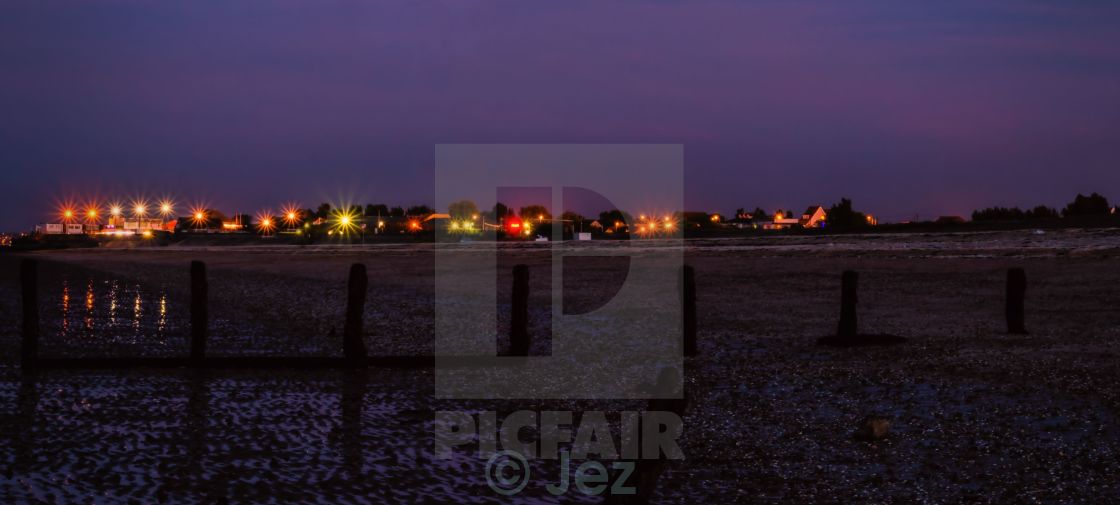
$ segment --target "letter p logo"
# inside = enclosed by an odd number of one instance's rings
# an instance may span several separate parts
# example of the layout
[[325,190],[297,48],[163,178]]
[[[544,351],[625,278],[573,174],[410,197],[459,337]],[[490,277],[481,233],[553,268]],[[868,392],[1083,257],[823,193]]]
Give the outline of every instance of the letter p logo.
[[[533,203],[548,207],[556,220],[523,216],[500,223],[491,215],[489,223],[461,222],[453,214],[446,230],[461,230],[468,226],[490,229],[521,241],[459,241],[453,234],[437,232],[435,251],[435,391],[437,398],[608,399],[644,399],[658,396],[654,387],[661,369],[683,367],[679,272],[683,263],[682,224],[667,216],[683,209],[683,148],[679,145],[440,145],[436,147],[435,208],[447,210],[452,203],[471,199],[487,210],[499,199],[499,188],[535,188],[550,201]],[[551,255],[551,289],[547,296],[534,295],[528,319],[551,316],[551,356],[500,357],[497,342],[499,252],[515,255],[528,251]],[[618,292],[601,307],[583,314],[563,314],[563,258],[572,256],[626,256],[630,267]],[[561,213],[570,210],[593,216],[615,209],[625,211],[619,222],[593,222],[599,240],[562,241]],[[565,209],[565,193],[594,192],[610,203],[613,209]],[[524,232],[524,226],[551,227],[552,242],[534,242],[535,232]]]

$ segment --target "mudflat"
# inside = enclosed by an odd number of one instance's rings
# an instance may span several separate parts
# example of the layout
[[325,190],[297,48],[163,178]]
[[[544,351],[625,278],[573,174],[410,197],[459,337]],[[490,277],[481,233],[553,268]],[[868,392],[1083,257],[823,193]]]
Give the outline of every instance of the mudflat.
[[[684,259],[696,268],[699,356],[687,359],[686,388],[690,403],[681,442],[685,459],[671,462],[654,492],[656,502],[797,501],[1089,501],[1120,494],[1120,233],[1114,230],[951,234],[764,237],[684,241]],[[218,355],[339,356],[348,266],[361,261],[369,270],[364,339],[371,355],[424,355],[433,353],[434,246],[428,243],[359,246],[260,246],[91,249],[0,255],[0,431],[0,495],[19,500],[255,501],[275,497],[285,501],[340,500],[378,502],[427,498],[448,501],[472,491],[478,502],[507,502],[485,485],[485,462],[466,452],[450,460],[432,459],[434,410],[588,409],[614,411],[642,408],[635,401],[437,401],[430,369],[375,369],[358,371],[42,370],[33,381],[21,380],[18,367],[19,317],[18,259],[39,258],[43,356],[170,356],[186,354],[190,260],[206,261],[211,293],[211,352]],[[500,244],[497,343],[502,347],[513,264],[530,266],[530,326],[534,354],[549,354],[551,255],[547,244]],[[606,257],[576,260],[564,268],[564,305],[585,310],[610,297],[626,274],[626,262]],[[859,271],[859,324],[862,331],[905,336],[909,342],[898,346],[840,349],[816,346],[817,338],[837,332],[841,271]],[[1007,335],[1003,312],[1006,270],[1024,267],[1028,281],[1025,335]],[[521,497],[546,499],[544,484],[556,476],[556,463],[534,461],[534,478]],[[569,246],[639,253],[675,245],[652,241]],[[868,440],[854,436],[867,416],[889,419],[887,435]],[[473,255],[490,244],[462,244],[454,254]],[[564,501],[596,501],[573,493]]]

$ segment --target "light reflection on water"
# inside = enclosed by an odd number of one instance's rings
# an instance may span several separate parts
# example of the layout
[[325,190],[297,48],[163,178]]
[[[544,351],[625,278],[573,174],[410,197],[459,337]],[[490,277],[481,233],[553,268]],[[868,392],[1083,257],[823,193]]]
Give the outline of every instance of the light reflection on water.
[[72,283],[80,287],[82,283],[67,279],[62,282],[54,296],[53,311],[49,306],[45,323],[58,329],[56,333],[60,343],[83,343],[87,344],[108,343],[162,347],[168,344],[168,334],[176,329],[172,306],[168,300],[168,295],[165,288],[149,289],[137,284],[114,279],[110,280],[87,279],[84,283],[84,297],[76,299]]

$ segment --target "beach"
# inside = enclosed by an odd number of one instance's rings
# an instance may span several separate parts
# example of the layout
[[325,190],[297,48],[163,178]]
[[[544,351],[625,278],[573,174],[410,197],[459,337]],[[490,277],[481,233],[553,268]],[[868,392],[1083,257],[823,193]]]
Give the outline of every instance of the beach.
[[[686,458],[669,463],[653,495],[656,503],[825,501],[942,502],[1096,501],[1120,491],[1120,231],[1107,229],[928,234],[822,235],[562,245],[587,252],[647,254],[678,246],[696,271],[699,354],[686,360],[685,387],[689,402],[680,443]],[[433,460],[433,413],[438,410],[636,410],[645,404],[632,400],[437,400],[430,368],[349,371],[129,370],[44,370],[28,381],[19,371],[19,259],[39,259],[42,357],[183,356],[189,347],[189,262],[206,262],[210,294],[210,354],[217,356],[340,356],[348,267],[362,262],[369,272],[363,339],[371,356],[422,356],[434,353],[434,244],[373,244],[349,246],[280,246],[105,248],[0,255],[0,342],[5,350],[0,368],[1,494],[18,500],[179,502],[250,501],[379,503],[422,500],[492,503],[512,501],[487,489],[484,462],[466,451],[449,460]],[[549,352],[551,252],[547,243],[498,244],[498,346],[505,346],[513,264],[529,264],[531,353]],[[589,309],[609,296],[625,276],[625,263],[606,256],[582,259],[564,271],[564,306]],[[907,343],[887,347],[839,348],[816,346],[816,339],[837,332],[841,271],[858,271],[860,331],[903,336]],[[1003,309],[1008,268],[1023,268],[1027,274],[1026,335],[1007,335]],[[597,502],[576,492],[553,498],[542,485],[555,474],[555,462],[533,463],[539,475],[514,502]],[[891,420],[886,437],[868,442],[852,437],[861,419],[874,415]],[[493,244],[449,244],[451,254],[476,255]]]

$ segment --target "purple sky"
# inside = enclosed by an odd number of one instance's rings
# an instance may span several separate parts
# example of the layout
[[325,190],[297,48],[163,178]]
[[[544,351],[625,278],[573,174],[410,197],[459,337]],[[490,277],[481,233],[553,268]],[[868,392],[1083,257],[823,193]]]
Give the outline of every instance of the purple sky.
[[1120,200],[1120,4],[1094,1],[988,1],[562,2],[266,1],[8,0],[0,4],[0,230],[23,229],[48,218],[59,200],[174,195],[182,204],[205,200],[218,209],[253,212],[294,199],[308,206],[324,201],[431,203],[435,143],[683,143],[689,209],[731,212],[737,207],[800,208],[851,197],[859,208],[891,220],[967,213],[980,205],[1063,205],[1077,192],[1098,191]]

